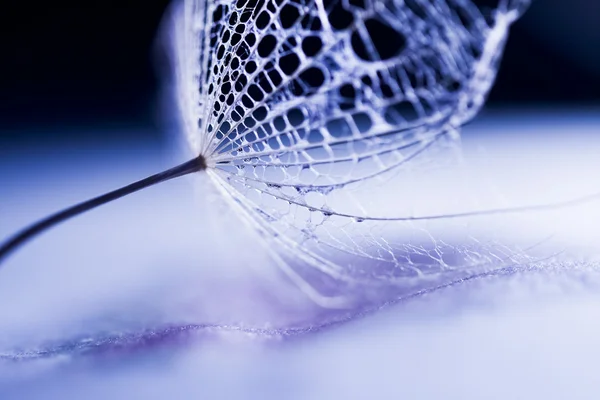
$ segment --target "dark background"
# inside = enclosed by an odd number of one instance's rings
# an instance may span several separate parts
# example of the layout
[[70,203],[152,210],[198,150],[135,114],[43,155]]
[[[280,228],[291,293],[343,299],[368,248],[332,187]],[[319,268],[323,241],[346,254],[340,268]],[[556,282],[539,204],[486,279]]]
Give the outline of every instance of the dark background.
[[[169,1],[87,1],[74,4],[57,1],[13,1],[3,2],[0,10],[0,138],[12,140],[31,132],[55,138],[70,134],[86,135],[81,128],[100,128],[107,134],[115,127],[113,135],[121,135],[125,127],[158,135],[160,120],[159,94],[160,82],[156,65],[160,58],[155,39],[160,22]],[[600,2],[592,0],[534,0],[532,7],[513,28],[498,79],[489,99],[488,107],[551,107],[586,108],[600,103]]]

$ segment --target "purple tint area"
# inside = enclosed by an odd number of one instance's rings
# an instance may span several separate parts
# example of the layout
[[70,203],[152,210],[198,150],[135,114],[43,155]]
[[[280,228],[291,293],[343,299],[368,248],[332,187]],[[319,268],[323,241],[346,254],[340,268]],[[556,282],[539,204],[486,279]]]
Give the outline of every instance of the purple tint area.
[[147,352],[162,348],[172,348],[182,346],[198,340],[216,340],[224,334],[236,334],[252,339],[266,340],[278,342],[293,340],[307,335],[318,334],[326,330],[338,327],[357,319],[367,317],[388,307],[403,303],[479,279],[492,279],[527,272],[539,272],[544,268],[519,265],[501,268],[492,271],[476,274],[441,285],[426,288],[382,303],[375,307],[370,304],[358,305],[354,310],[341,313],[327,312],[315,313],[312,320],[306,326],[277,328],[255,328],[232,325],[204,324],[196,324],[176,325],[130,333],[125,332],[112,336],[77,339],[36,350],[28,349],[0,355],[0,360],[17,362],[68,355],[73,356],[111,356],[126,357],[136,352]]

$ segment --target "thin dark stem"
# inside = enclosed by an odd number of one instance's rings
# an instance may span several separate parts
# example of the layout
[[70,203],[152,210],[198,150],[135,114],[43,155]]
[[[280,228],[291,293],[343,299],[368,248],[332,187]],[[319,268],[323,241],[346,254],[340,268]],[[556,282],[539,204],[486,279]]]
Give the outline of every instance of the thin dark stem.
[[203,157],[201,156],[170,169],[151,176],[100,196],[83,202],[51,215],[33,224],[17,233],[0,246],[0,264],[5,260],[8,255],[34,237],[39,234],[52,227],[73,217],[107,203],[156,184],[195,172],[205,169],[206,165]]

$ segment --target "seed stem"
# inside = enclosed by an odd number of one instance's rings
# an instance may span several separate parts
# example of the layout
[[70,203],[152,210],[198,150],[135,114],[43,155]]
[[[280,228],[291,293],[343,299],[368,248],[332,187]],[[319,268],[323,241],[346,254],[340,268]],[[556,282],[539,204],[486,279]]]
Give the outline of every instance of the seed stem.
[[73,217],[100,206],[143,189],[169,180],[206,169],[206,162],[203,156],[198,157],[172,168],[110,192],[75,205],[53,214],[45,218],[40,220],[18,232],[6,241],[0,245],[0,266],[7,257],[11,253],[31,239],[50,228]]

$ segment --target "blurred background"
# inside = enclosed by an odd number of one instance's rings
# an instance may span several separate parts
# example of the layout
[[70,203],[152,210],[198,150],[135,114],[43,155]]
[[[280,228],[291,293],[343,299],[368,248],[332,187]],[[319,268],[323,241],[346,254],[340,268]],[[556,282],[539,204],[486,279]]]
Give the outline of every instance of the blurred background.
[[[5,142],[27,140],[34,137],[39,140],[83,139],[101,135],[102,139],[123,138],[125,128],[129,135],[142,135],[150,140],[160,140],[160,91],[159,66],[165,62],[156,40],[157,31],[168,1],[117,1],[89,1],[77,3],[62,1],[4,2],[0,11],[0,140]],[[535,0],[527,13],[512,29],[501,69],[488,103],[488,108],[590,108],[600,103],[600,2],[585,0]]]

